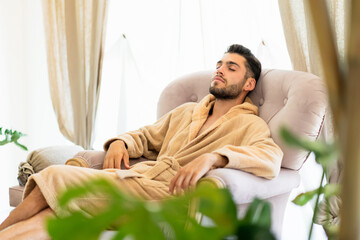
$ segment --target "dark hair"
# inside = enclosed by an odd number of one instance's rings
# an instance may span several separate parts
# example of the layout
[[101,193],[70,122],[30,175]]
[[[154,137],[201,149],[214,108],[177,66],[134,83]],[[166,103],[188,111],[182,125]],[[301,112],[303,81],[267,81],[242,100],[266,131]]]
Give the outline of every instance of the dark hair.
[[241,45],[237,44],[232,44],[234,45],[229,46],[226,53],[236,53],[242,56],[246,59],[246,61],[245,65],[247,70],[246,73],[246,77],[251,77],[255,78],[256,82],[259,79],[261,71],[261,64],[259,60],[255,57],[249,49]]

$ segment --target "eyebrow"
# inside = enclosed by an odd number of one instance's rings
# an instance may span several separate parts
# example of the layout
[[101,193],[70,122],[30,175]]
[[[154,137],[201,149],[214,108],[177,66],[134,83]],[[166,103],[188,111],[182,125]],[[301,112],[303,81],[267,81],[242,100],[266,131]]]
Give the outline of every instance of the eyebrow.
[[[232,61],[228,61],[224,64],[231,65],[235,65],[239,67],[240,69],[240,66],[235,62]],[[216,63],[218,64],[222,64],[223,62],[224,61],[220,60]]]

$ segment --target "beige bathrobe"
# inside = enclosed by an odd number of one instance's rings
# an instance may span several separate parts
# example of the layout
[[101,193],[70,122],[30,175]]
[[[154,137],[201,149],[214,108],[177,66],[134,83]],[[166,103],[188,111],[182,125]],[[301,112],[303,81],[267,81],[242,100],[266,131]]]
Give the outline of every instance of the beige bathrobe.
[[[188,103],[180,106],[164,116],[154,124],[144,127],[109,140],[104,145],[105,151],[113,140],[119,139],[124,141],[128,149],[129,157],[134,158],[142,156],[152,160],[136,164],[129,170],[118,170],[114,171],[98,170],[66,166],[54,166],[32,176],[26,188],[25,197],[37,183],[52,209],[57,210],[56,198],[58,192],[72,185],[93,177],[101,176],[110,179],[122,189],[147,199],[159,199],[169,196],[168,187],[172,178],[180,168],[204,153],[217,153],[227,158],[229,163],[224,167],[237,169],[252,173],[257,176],[270,179],[278,175],[283,154],[279,147],[271,140],[269,128],[266,123],[257,116],[257,108],[248,97],[244,103],[233,107],[204,132],[199,135],[198,134],[215,102],[214,95],[208,95],[199,103]],[[91,203],[82,203],[86,206],[76,206],[75,209],[91,208]]]

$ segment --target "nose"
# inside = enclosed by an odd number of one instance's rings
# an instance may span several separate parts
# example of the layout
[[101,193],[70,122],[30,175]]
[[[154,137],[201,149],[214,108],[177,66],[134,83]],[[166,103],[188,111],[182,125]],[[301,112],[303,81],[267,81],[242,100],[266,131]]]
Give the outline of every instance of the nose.
[[221,66],[217,68],[216,71],[216,75],[223,76],[223,67]]

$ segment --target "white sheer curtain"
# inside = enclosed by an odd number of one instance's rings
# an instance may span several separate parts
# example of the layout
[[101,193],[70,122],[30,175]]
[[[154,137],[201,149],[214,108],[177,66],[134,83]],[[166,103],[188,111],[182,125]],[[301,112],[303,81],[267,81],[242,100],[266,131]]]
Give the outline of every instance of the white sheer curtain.
[[102,89],[100,96],[98,114],[96,123],[94,148],[101,149],[105,140],[125,131],[133,130],[147,124],[153,123],[156,119],[156,111],[157,101],[161,91],[168,83],[179,76],[190,72],[208,69],[214,69],[215,64],[231,44],[238,43],[248,47],[259,57],[265,68],[291,69],[291,64],[286,48],[278,7],[276,0],[258,0],[254,1],[238,0],[181,0],[175,1],[157,0],[151,1],[135,0],[126,2],[120,1],[109,1],[109,8],[103,72]]

